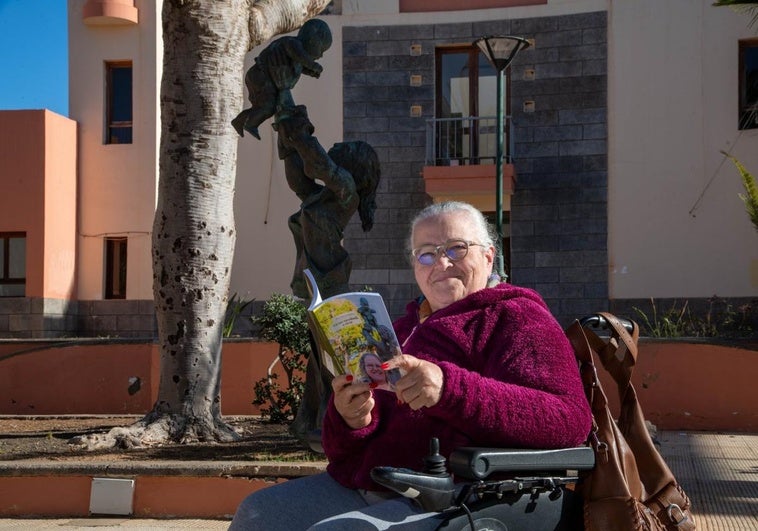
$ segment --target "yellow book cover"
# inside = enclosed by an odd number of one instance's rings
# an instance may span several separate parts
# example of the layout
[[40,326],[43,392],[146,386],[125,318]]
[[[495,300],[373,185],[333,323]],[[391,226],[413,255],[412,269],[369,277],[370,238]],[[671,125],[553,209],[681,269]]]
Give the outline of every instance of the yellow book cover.
[[304,272],[312,298],[308,310],[309,325],[321,353],[323,364],[334,375],[350,373],[359,381],[376,383],[379,388],[392,389],[400,374],[399,369],[382,370],[380,365],[401,352],[388,311],[381,295],[374,292],[353,292],[337,294],[322,301],[315,278],[307,268]]

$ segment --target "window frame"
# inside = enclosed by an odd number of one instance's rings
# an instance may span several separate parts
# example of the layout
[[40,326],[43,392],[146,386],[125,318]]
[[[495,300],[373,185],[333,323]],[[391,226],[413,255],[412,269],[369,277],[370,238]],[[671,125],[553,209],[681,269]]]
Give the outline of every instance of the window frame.
[[[472,124],[477,124],[477,119],[484,118],[480,113],[479,88],[481,75],[480,68],[480,60],[485,63],[491,68],[486,58],[477,45],[470,43],[458,43],[456,44],[443,44],[435,47],[435,120],[442,120],[453,117],[445,116],[443,104],[445,99],[443,95],[444,86],[443,73],[443,59],[444,55],[461,54],[468,55],[467,65],[469,82],[468,87],[468,101],[469,115],[461,118],[473,118]],[[480,125],[467,127],[460,131],[460,135],[468,135],[469,156],[461,158],[471,164],[482,164],[486,160],[491,158],[494,164],[494,154],[487,156],[479,151],[484,148],[480,144]],[[503,71],[503,111],[504,117],[509,117],[511,113],[511,98],[506,96],[511,92],[511,69],[510,65]],[[504,151],[510,140],[508,126],[504,122]],[[456,138],[460,136],[456,132],[452,135]],[[434,160],[440,159],[437,153]],[[498,75],[493,67],[494,76]],[[454,154],[451,159],[458,158]],[[495,93],[493,99],[497,98]]]
[[[25,296],[26,288],[26,267],[27,245],[28,241],[26,232],[17,232],[0,232],[0,246],[2,246],[2,264],[0,264],[0,285],[22,285],[24,288],[24,295],[4,295],[0,292],[0,298]],[[10,249],[10,240],[16,238],[23,238],[24,242],[24,277],[10,277],[10,271],[11,256]]]
[[745,58],[748,49],[755,50],[753,53],[758,54],[758,38],[741,39],[739,43],[738,76],[739,74],[738,84],[738,129],[743,130],[758,129],[758,99],[750,106],[748,106],[747,97],[747,76]]
[[[113,300],[126,299],[128,264],[128,237],[124,236],[116,237],[104,237],[104,288],[103,293],[104,299]],[[118,264],[114,264],[116,253],[116,244],[119,244],[118,260]],[[118,291],[114,290],[115,285],[118,281]],[[118,267],[118,273],[116,276],[116,267]]]
[[[133,113],[134,109],[133,92],[133,63],[130,61],[105,61],[105,120],[104,143],[108,145],[116,144],[133,144]],[[130,72],[129,101],[129,120],[114,120],[114,114],[116,114],[115,103],[119,98],[115,97],[114,93],[118,88],[114,79],[114,71],[128,68]],[[118,133],[124,134],[128,130],[128,141],[122,141]]]
[[[440,45],[435,48],[435,117],[442,118],[442,55],[467,53],[469,57],[468,61],[469,75],[469,108],[471,116],[479,116],[479,103],[478,99],[479,87],[479,59],[483,55],[480,49],[473,44]],[[510,94],[511,65],[509,65],[503,73],[504,77],[504,94]],[[504,115],[511,115],[511,105],[510,98],[504,96]]]

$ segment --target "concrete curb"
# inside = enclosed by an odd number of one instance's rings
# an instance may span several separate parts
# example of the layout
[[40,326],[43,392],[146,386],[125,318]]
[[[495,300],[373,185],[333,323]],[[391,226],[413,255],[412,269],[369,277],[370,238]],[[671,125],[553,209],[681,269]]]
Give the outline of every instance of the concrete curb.
[[105,461],[100,462],[63,460],[59,461],[36,459],[0,462],[0,477],[68,475],[91,475],[98,476],[125,475],[207,477],[229,477],[258,478],[263,477],[291,478],[316,474],[326,470],[326,461],[303,462],[245,461],[127,461],[123,462]]

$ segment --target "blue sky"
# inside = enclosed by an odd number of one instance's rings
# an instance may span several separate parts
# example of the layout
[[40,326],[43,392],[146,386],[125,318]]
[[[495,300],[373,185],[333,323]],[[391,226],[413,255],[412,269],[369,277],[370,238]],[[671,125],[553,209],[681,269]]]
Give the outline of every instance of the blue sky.
[[0,110],[17,109],[39,109],[46,108],[68,117],[67,0],[0,0]]

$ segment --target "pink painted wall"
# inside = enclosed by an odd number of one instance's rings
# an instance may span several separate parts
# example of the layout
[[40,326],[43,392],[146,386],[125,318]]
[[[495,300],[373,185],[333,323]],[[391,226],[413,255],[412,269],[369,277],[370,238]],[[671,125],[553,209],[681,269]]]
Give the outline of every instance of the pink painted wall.
[[[272,480],[268,478],[220,477],[186,477],[139,475],[136,478],[133,504],[134,518],[176,518],[178,514],[183,518],[231,518],[240,502],[252,492],[272,485]],[[92,476],[78,475],[0,477],[0,517],[10,518],[23,517],[90,517],[89,508],[92,480]]]
[[[0,414],[143,414],[150,410],[156,398],[159,378],[159,354],[156,344],[71,345],[60,348],[45,348],[42,342],[2,342],[0,346]],[[758,431],[758,394],[753,380],[758,372],[758,351],[754,345],[743,348],[682,342],[655,342],[643,339],[640,344],[640,356],[632,378],[645,416],[660,429]],[[266,375],[266,369],[277,354],[278,344],[250,341],[224,343],[222,370],[222,413],[226,415],[259,415],[259,408],[252,405],[254,383]],[[612,407],[617,408],[617,387],[600,367],[600,377]],[[129,377],[139,376],[142,383],[140,391],[132,395],[128,393]],[[279,384],[286,381],[278,364]],[[8,356],[27,351],[23,355]]]
[[26,297],[69,298],[74,297],[76,233],[76,122],[47,110],[0,111],[0,164],[3,169],[0,180],[0,230],[26,232],[27,238],[26,273]]
[[44,180],[44,241],[43,245],[44,259],[43,284],[42,298],[70,299],[76,298],[76,285],[77,187],[76,140],[77,126],[75,121],[45,110]]
[[[98,414],[143,414],[149,411],[157,398],[160,366],[160,355],[157,345],[150,343],[131,343],[89,344],[77,341],[56,343],[11,341],[0,343],[0,414],[23,415]],[[254,397],[254,383],[266,375],[267,368],[278,352],[278,345],[272,342],[224,342],[221,381],[222,413],[226,415],[256,415],[260,413],[259,407],[252,404]],[[140,378],[140,389],[130,395],[129,388],[131,378]],[[280,386],[287,381],[278,364],[275,368]]]
[[[754,380],[758,372],[758,352],[753,345],[744,345],[740,348],[730,346],[680,341],[660,341],[644,338],[640,340],[638,359],[631,378],[645,417],[660,429],[673,430],[730,430],[748,432],[758,430],[758,393]],[[618,412],[618,391],[614,382],[598,362],[598,371],[603,387],[613,411]]]

